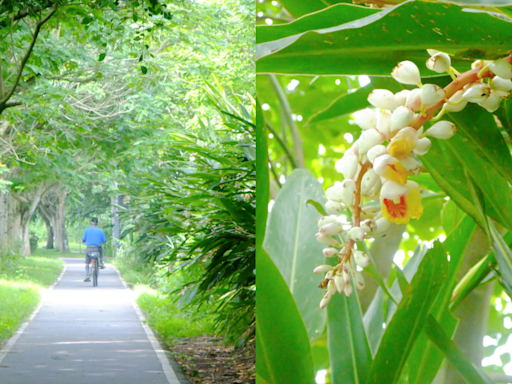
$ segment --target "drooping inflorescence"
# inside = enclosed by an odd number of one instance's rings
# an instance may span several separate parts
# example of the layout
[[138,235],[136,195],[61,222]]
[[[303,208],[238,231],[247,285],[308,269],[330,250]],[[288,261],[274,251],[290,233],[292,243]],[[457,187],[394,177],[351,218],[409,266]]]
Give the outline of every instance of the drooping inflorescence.
[[[423,168],[419,156],[425,155],[431,147],[431,138],[447,140],[455,134],[456,128],[452,122],[440,119],[446,112],[460,112],[470,103],[477,103],[491,113],[499,107],[502,98],[508,98],[512,89],[512,56],[494,61],[476,61],[469,72],[460,74],[451,65],[451,60],[448,54],[428,49],[430,56],[426,63],[427,68],[438,73],[446,72],[455,80],[444,89],[434,84],[422,84],[418,67],[410,61],[400,62],[391,75],[400,83],[418,87],[410,90],[403,90],[395,94],[386,89],[374,89],[367,99],[372,106],[354,113],[355,123],[364,131],[335,165],[345,179],[326,190],[326,211],[329,216],[322,217],[318,223],[319,230],[315,238],[327,247],[322,251],[325,257],[338,259],[336,265],[319,265],[313,272],[326,275],[319,286],[326,290],[319,307],[324,308],[336,291],[351,296],[353,292],[351,281],[359,290],[365,287],[364,279],[357,267],[363,268],[369,265],[370,257],[356,246],[366,239],[384,236],[392,224],[407,224],[410,220],[420,218],[422,211],[420,187],[416,182],[408,180],[408,176],[418,175]],[[429,120],[436,121],[431,127],[425,130],[423,124]],[[351,223],[346,222],[351,215]]]

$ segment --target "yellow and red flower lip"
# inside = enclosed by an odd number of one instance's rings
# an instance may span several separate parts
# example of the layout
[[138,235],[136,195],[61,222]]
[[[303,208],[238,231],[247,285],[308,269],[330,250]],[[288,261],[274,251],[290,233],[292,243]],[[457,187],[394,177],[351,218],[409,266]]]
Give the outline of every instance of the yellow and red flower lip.
[[406,185],[402,185],[388,180],[383,186],[381,192],[381,205],[383,217],[397,224],[406,224],[413,218],[418,218],[421,216],[423,209],[421,205],[421,199],[420,190],[418,184],[412,181],[408,181]]

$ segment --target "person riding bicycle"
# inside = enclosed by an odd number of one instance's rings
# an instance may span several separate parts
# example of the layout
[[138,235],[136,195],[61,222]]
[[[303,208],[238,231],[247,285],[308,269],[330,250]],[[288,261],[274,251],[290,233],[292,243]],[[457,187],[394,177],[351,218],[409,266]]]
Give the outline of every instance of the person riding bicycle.
[[97,227],[98,223],[98,219],[94,217],[91,220],[91,227],[85,229],[82,240],[86,245],[87,247],[85,251],[86,257],[85,261],[86,265],[86,276],[84,282],[90,281],[90,271],[91,257],[88,255],[92,252],[98,252],[100,256],[99,259],[99,264],[100,268],[105,268],[103,261],[103,256],[102,243],[106,243],[106,238],[105,234],[102,229]]

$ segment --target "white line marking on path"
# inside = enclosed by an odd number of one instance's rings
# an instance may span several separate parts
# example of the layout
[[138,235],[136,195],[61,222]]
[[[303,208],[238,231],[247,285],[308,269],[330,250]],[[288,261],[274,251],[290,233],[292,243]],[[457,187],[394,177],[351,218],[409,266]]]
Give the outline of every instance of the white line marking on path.
[[61,273],[57,279],[43,294],[39,304],[33,312],[27,321],[25,321],[10,339],[4,344],[0,350],[0,363],[2,362],[16,342],[30,323],[35,317],[44,304],[49,293],[60,281],[64,274],[67,269],[66,263]]
[[164,372],[166,377],[169,384],[181,384],[175,373],[172,367],[169,362],[166,352],[162,347],[151,329],[147,324],[147,321],[140,308],[136,302],[135,293],[128,286],[115,266],[112,265],[119,277],[124,287],[128,292],[130,296],[132,305],[136,312],[141,322],[141,324],[157,356],[161,363]]

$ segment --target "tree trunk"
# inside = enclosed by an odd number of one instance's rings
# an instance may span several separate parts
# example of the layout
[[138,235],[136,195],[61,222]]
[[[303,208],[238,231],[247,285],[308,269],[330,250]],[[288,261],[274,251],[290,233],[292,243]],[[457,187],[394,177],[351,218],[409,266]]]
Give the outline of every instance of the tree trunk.
[[66,213],[66,198],[68,193],[66,190],[61,192],[56,192],[56,198],[55,214],[53,218],[53,226],[55,233],[55,245],[57,249],[61,252],[69,252],[69,247],[67,233],[65,225]]
[[0,193],[0,271],[2,266],[2,257],[9,242],[8,235],[8,208],[7,204],[8,198],[8,192],[4,193]]
[[45,223],[46,228],[47,232],[47,238],[46,249],[54,249],[54,233],[52,225],[49,218],[48,217],[45,213],[43,209],[39,209],[39,213],[41,218],[42,218]]

